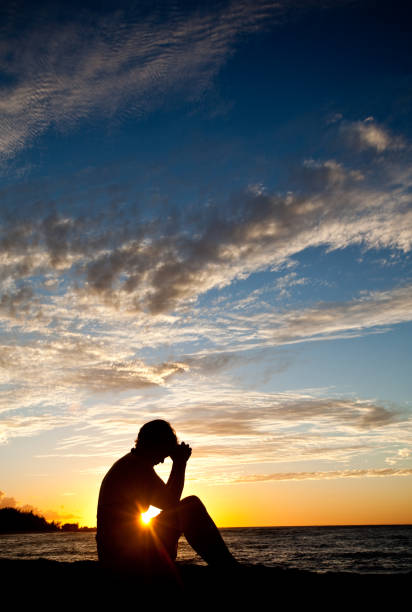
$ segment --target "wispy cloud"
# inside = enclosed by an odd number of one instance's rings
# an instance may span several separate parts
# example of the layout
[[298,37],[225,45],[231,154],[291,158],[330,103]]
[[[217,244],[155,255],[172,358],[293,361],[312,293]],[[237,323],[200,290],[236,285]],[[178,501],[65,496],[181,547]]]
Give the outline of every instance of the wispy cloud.
[[[388,458],[411,445],[410,419],[405,409],[372,399],[332,396],[331,391],[289,391],[282,394],[252,392],[228,382],[226,371],[256,357],[251,352],[303,341],[325,340],[375,332],[411,320],[412,290],[410,283],[384,290],[363,292],[345,301],[312,303],[286,308],[280,298],[292,287],[300,287],[307,280],[293,269],[271,283],[272,306],[264,302],[262,290],[240,304],[235,299],[202,303],[197,299],[212,288],[219,290],[262,270],[278,270],[307,248],[341,249],[355,244],[367,249],[384,247],[407,253],[412,243],[410,181],[404,161],[395,160],[388,177],[373,165],[368,174],[332,159],[305,161],[290,192],[281,194],[247,189],[225,208],[211,205],[190,218],[190,228],[184,215],[141,217],[134,209],[115,203],[102,209],[70,210],[62,199],[49,207],[48,199],[30,195],[30,191],[4,190],[1,289],[0,315],[3,333],[0,372],[2,421],[0,435],[3,441],[60,428],[71,428],[54,451],[58,456],[79,456],[108,461],[135,437],[140,423],[158,417],[166,417],[194,444],[193,477],[204,478],[211,466],[229,466],[231,480],[242,465],[314,460],[348,462],[367,453],[382,451]],[[248,307],[257,300],[260,308]],[[92,199],[88,191],[82,202]]]
[[[2,307],[3,316],[13,317],[21,311],[35,319],[47,311],[47,300],[58,278],[65,279],[57,291],[76,288],[76,293],[84,295],[84,304],[93,299],[113,308],[157,315],[170,312],[186,304],[192,304],[198,297],[211,289],[225,287],[258,271],[279,266],[310,247],[323,247],[330,250],[342,249],[352,245],[361,245],[366,249],[384,248],[408,252],[412,243],[412,220],[410,182],[403,163],[398,166],[397,177],[380,177],[381,186],[364,180],[357,170],[348,169],[336,161],[305,163],[301,177],[288,194],[252,193],[248,190],[222,212],[213,205],[191,217],[190,232],[181,216],[148,220],[115,207],[85,214],[69,215],[55,207],[53,212],[28,202],[18,214],[14,200],[5,208],[2,243],[4,263],[3,276],[4,296]],[[302,279],[289,278],[290,284],[303,283]],[[382,169],[378,167],[373,171],[382,174]],[[43,304],[38,303],[40,290]],[[279,293],[286,290],[279,286]]]
[[200,377],[196,379],[176,381],[161,393],[128,397],[117,397],[115,410],[109,402],[100,401],[81,410],[73,424],[75,432],[59,440],[56,456],[100,458],[105,457],[108,462],[119,453],[128,449],[141,424],[153,418],[166,418],[172,422],[182,439],[190,442],[193,447],[193,464],[195,472],[203,473],[213,464],[217,470],[225,466],[232,473],[239,465],[262,464],[316,460],[345,462],[372,452],[394,453],[411,445],[412,439],[411,418],[405,407],[388,406],[374,401],[329,396],[326,390],[316,392],[312,390],[298,392],[270,393],[237,388],[214,377],[212,384]]
[[259,335],[275,343],[284,343],[300,341],[311,339],[327,339],[351,331],[365,333],[373,328],[393,325],[398,323],[410,321],[412,317],[412,286],[407,286],[387,291],[365,293],[362,297],[346,302],[320,303],[311,308],[296,310],[290,310],[282,314],[268,314],[255,316],[260,322],[258,331]]
[[107,365],[103,364],[98,365],[75,370],[72,374],[68,374],[65,381],[74,385],[86,386],[89,389],[95,392],[102,392],[110,390],[123,390],[136,389],[154,386],[163,384],[173,375],[187,371],[190,368],[184,363],[165,363],[154,366],[149,366],[140,361],[129,361],[127,362],[115,362]]
[[[0,140],[0,151],[4,157],[13,155],[49,128],[66,129],[91,116],[114,117],[140,116],[165,104],[178,92],[187,101],[198,99],[204,91],[210,88],[213,77],[232,53],[239,34],[262,28],[283,6],[266,1],[254,2],[241,1],[216,4],[214,8],[202,6],[191,10],[176,3],[138,10],[131,5],[126,9],[120,6],[116,12],[95,14],[85,8],[73,19],[59,19],[51,6],[36,7],[36,12],[29,11],[25,20],[17,21],[21,29],[8,31],[7,24],[3,26],[3,43],[0,57],[9,81],[0,98],[0,111],[4,118]],[[11,25],[16,22],[16,15],[13,11],[14,19],[10,19]],[[44,19],[46,9],[48,18]]]
[[290,296],[292,287],[304,285],[308,282],[308,279],[304,277],[299,277],[297,273],[293,271],[279,278],[276,282],[275,287],[279,294],[279,298],[282,298]]
[[402,137],[394,135],[387,129],[375,122],[374,117],[368,117],[362,121],[343,121],[340,127],[340,133],[346,143],[351,147],[358,151],[373,150],[380,154],[386,151],[402,150],[406,145]]
[[236,482],[253,482],[276,481],[316,480],[330,479],[351,478],[408,476],[412,476],[412,468],[399,469],[393,468],[382,468],[380,469],[370,469],[348,470],[335,471],[315,472],[298,472],[263,474],[256,474],[246,475],[237,479]]
[[[265,418],[284,421],[320,419],[331,424],[336,419],[347,427],[354,427],[359,431],[397,421],[399,413],[375,402],[357,402],[343,398],[323,399],[299,396],[294,403],[293,395],[233,395],[233,388],[229,393],[230,401],[226,409],[225,398],[228,392],[221,386],[226,371],[233,367],[255,363],[259,355],[251,349],[265,349],[291,343],[343,337],[350,333],[359,335],[411,320],[412,290],[409,286],[389,291],[368,293],[354,300],[340,303],[321,303],[313,307],[281,312],[265,311],[258,313],[223,312],[204,317],[205,313],[187,322],[176,317],[148,325],[146,320],[116,319],[106,328],[99,323],[98,334],[85,334],[81,331],[67,332],[68,326],[81,315],[81,309],[71,312],[71,318],[63,317],[52,333],[47,326],[39,337],[22,334],[20,346],[12,342],[1,344],[0,382],[3,386],[0,403],[2,440],[17,436],[34,435],[40,431],[77,424],[93,413],[93,424],[104,426],[107,411],[109,428],[115,420],[119,432],[134,430],[136,421],[135,408],[121,410],[116,398],[116,409],[101,398],[112,394],[133,394],[142,411],[147,402],[162,415],[163,402],[167,400],[168,410],[186,427],[192,422],[194,431],[198,428],[219,435],[224,431],[242,434],[258,435]],[[167,360],[145,361],[135,355],[144,349],[158,350],[172,342],[174,357]],[[141,391],[157,389],[169,395],[142,401],[137,395]],[[214,401],[216,406],[205,404],[204,397],[212,397],[208,382],[211,378],[220,395]],[[101,414],[85,407],[89,402],[108,404]],[[201,336],[209,342],[209,348],[198,346]],[[274,367],[280,370],[286,365],[275,360]],[[207,419],[202,423],[203,411],[198,407],[203,405]],[[86,330],[91,331],[91,323],[85,322]]]

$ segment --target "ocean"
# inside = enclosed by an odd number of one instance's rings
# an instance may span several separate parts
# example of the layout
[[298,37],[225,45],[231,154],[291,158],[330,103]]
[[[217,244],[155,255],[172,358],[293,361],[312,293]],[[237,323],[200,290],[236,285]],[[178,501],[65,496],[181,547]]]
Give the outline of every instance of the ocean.
[[[325,527],[268,527],[230,528],[220,529],[223,537],[237,560],[244,563],[260,564],[287,569],[291,568],[316,572],[393,573],[403,573],[412,571],[412,525],[407,526],[347,526]],[[60,561],[97,560],[95,534],[91,532],[65,533],[51,533],[10,534],[0,535],[0,558],[17,559],[34,559],[43,558]],[[204,563],[187,544],[183,537],[179,542],[178,560],[200,564]]]

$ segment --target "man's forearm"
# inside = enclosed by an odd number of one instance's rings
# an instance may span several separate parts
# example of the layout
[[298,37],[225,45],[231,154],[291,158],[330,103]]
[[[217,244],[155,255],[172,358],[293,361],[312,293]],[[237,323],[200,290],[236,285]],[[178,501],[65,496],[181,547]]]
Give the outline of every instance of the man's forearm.
[[184,485],[186,465],[186,461],[176,460],[173,463],[172,469],[168,480],[166,485],[167,491],[167,496],[169,500],[169,504],[173,505],[177,504],[180,500]]

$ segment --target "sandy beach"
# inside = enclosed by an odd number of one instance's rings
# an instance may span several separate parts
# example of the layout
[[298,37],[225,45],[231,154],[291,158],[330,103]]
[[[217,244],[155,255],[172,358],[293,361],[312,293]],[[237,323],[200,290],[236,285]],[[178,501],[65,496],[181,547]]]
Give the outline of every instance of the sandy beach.
[[270,605],[274,607],[280,601],[287,602],[289,607],[295,608],[310,604],[322,608],[346,605],[355,608],[366,605],[378,608],[385,604],[395,607],[410,590],[412,574],[376,574],[326,573],[320,574],[295,570],[283,570],[261,566],[244,566],[229,573],[195,565],[178,563],[174,574],[166,578],[139,579],[135,577],[113,574],[102,569],[98,562],[89,561],[71,562],[59,562],[41,559],[32,561],[0,559],[0,573],[5,591],[17,593],[20,600],[32,605],[36,603],[50,607],[60,606],[64,603],[78,606],[115,604],[120,607],[144,602],[157,610],[168,604],[178,604],[184,602],[192,609],[199,607],[229,605],[241,608],[245,605]]

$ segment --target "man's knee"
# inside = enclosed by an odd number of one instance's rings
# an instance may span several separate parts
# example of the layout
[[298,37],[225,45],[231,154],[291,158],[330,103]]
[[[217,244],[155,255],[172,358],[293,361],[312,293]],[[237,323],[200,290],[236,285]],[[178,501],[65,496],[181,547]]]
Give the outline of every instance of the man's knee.
[[196,496],[192,496],[194,495],[183,498],[180,503],[185,505],[190,504],[191,506],[204,507],[204,506],[200,499]]
[[204,515],[207,511],[204,505],[200,499],[196,496],[189,496],[182,499],[179,505],[180,505],[181,514],[184,516],[195,516]]
[[201,521],[207,514],[206,508],[197,496],[188,496],[180,501],[178,506],[179,510],[179,518],[182,532],[187,536],[187,530],[190,530]]

